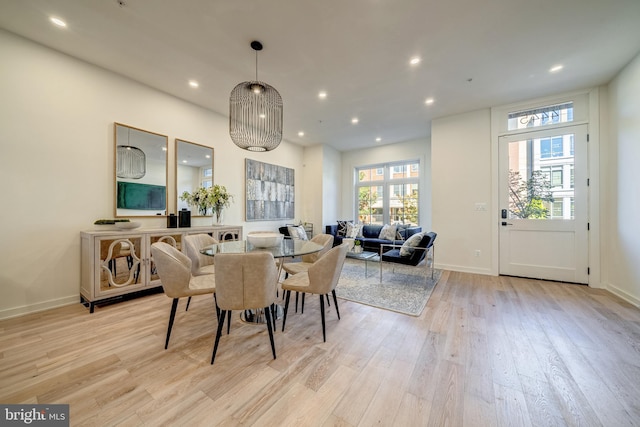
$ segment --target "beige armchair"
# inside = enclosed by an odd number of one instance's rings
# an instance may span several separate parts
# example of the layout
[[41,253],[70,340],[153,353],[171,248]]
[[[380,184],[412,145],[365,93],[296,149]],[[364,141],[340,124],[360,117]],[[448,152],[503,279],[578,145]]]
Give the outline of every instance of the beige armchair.
[[188,297],[205,294],[213,294],[215,297],[215,275],[211,275],[193,276],[191,272],[191,260],[179,250],[164,242],[156,242],[151,245],[151,253],[155,263],[164,291],[165,295],[173,299],[165,343],[165,349],[167,349],[174,321],[179,299],[183,297]]
[[[333,235],[327,234],[318,234],[311,239],[312,242],[317,243],[324,247],[319,251],[311,254],[303,255],[300,262],[283,263],[282,268],[285,272],[285,278],[292,275],[308,271],[308,268],[324,255],[332,247],[334,239]],[[295,310],[297,313],[298,307],[299,293],[296,293],[295,304]],[[303,293],[301,311],[304,312],[304,295]]]
[[271,307],[275,302],[278,275],[278,271],[272,254],[268,252],[251,252],[253,253],[230,254],[221,253],[216,255],[216,300],[220,309],[219,322],[212,355],[211,364],[214,363],[226,313],[235,310],[241,310],[264,309],[267,327],[269,334],[273,358],[276,358],[275,344],[273,338],[272,320],[273,314]]
[[319,294],[323,336],[323,341],[326,342],[325,321],[324,296],[330,293],[332,294],[338,318],[340,319],[339,309],[335,291],[342,269],[348,248],[348,243],[344,243],[331,249],[323,256],[307,269],[308,271],[293,275],[282,282],[281,286],[285,294],[285,305],[282,332],[284,331],[287,315],[291,291],[306,293]]

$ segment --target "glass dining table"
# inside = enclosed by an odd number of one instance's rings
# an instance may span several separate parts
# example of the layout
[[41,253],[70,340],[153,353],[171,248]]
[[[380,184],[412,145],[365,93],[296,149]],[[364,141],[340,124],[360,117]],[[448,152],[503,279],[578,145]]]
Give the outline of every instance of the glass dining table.
[[[286,258],[301,256],[317,252],[321,250],[323,246],[317,243],[310,241],[298,239],[284,238],[280,244],[272,247],[257,247],[245,240],[239,241],[228,241],[222,242],[205,247],[200,250],[202,254],[215,257],[216,254],[227,253],[270,252],[278,262],[278,282],[280,279],[282,267]],[[255,310],[245,310],[241,316],[242,320],[249,323],[267,323],[262,309]],[[276,304],[276,318],[281,318],[283,314],[282,307]]]

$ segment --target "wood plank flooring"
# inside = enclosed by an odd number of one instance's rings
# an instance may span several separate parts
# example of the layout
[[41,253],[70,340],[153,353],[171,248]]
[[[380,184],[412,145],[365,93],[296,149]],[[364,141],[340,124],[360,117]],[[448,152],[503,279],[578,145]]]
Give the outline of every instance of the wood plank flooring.
[[327,342],[323,344],[317,297],[308,297],[304,314],[290,312],[285,333],[280,319],[275,338],[278,359],[272,360],[266,326],[242,323],[234,312],[230,335],[223,335],[214,366],[210,362],[216,323],[212,297],[195,297],[188,312],[184,311],[186,301],[181,302],[168,351],[163,346],[171,300],[160,294],[97,308],[94,314],[79,304],[0,322],[0,403],[69,403],[72,426],[186,425],[375,426],[640,426],[640,310],[605,291],[582,286],[515,278],[445,272],[422,315],[416,318],[340,300],[341,321],[337,319],[333,306],[327,311]]

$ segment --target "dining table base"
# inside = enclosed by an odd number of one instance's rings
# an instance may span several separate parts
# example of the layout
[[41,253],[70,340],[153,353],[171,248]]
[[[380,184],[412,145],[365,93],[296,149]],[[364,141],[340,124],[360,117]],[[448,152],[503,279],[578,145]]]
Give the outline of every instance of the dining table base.
[[[265,312],[264,309],[253,309],[249,310],[243,310],[240,315],[240,320],[246,323],[261,324],[265,324],[266,322]],[[282,319],[284,315],[284,310],[281,305],[275,304],[275,314],[276,319]],[[275,321],[274,323],[274,331],[275,329]]]

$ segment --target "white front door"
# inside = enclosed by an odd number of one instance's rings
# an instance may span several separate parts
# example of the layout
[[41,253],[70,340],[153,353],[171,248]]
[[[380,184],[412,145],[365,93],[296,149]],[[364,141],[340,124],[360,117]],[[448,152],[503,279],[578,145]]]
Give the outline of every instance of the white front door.
[[588,214],[587,125],[578,125],[516,134],[499,138],[500,172],[500,274],[588,284]]

